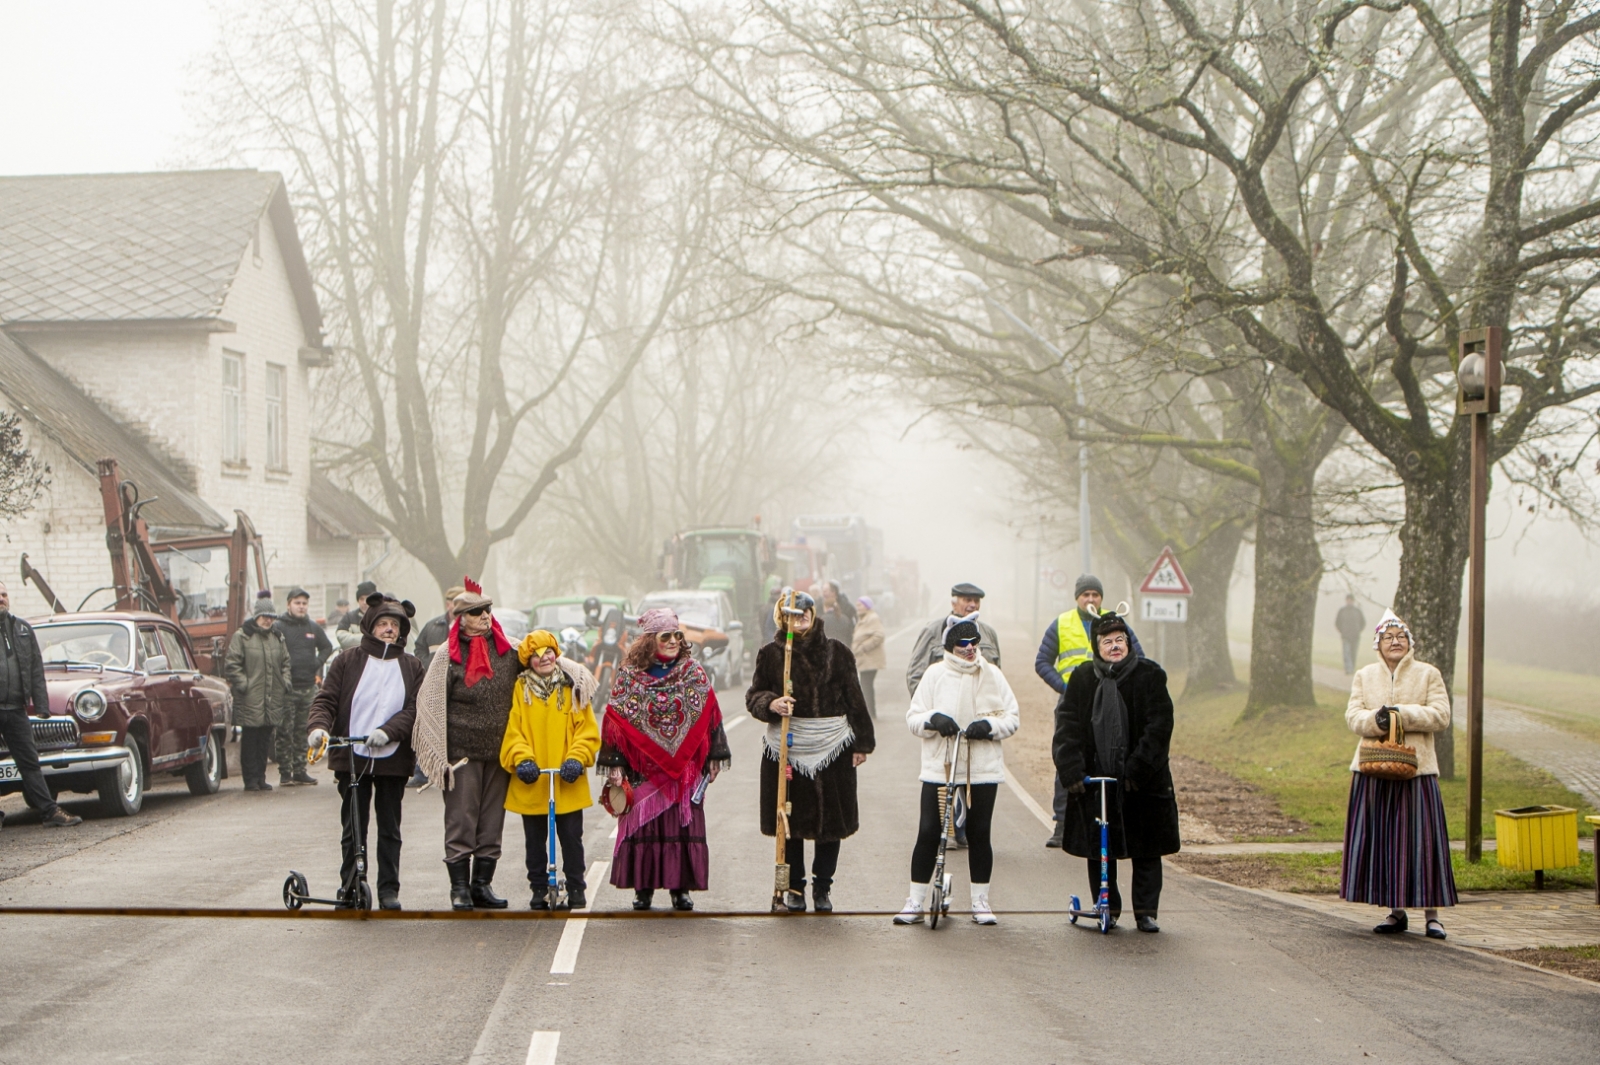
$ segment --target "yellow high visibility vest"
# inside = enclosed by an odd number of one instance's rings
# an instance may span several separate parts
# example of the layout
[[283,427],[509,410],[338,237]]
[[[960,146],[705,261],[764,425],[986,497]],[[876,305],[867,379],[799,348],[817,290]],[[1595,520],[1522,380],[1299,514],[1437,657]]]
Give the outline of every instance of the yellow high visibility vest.
[[1075,667],[1091,658],[1091,645],[1089,635],[1085,628],[1079,611],[1074,607],[1057,618],[1058,636],[1058,654],[1055,665],[1057,671],[1065,680]]

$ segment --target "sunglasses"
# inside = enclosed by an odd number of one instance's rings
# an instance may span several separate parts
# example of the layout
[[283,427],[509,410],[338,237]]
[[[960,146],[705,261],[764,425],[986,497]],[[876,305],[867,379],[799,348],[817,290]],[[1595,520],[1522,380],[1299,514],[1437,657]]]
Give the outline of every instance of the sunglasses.
[[487,607],[479,607],[467,610],[461,612],[462,616],[466,616],[479,617],[485,614],[490,609]]
[[966,638],[968,639],[958,639],[955,643],[955,647],[966,648],[975,646],[981,643],[979,639]]
[[666,643],[670,642],[681,643],[684,639],[684,634],[680,631],[658,633],[656,636],[658,643]]

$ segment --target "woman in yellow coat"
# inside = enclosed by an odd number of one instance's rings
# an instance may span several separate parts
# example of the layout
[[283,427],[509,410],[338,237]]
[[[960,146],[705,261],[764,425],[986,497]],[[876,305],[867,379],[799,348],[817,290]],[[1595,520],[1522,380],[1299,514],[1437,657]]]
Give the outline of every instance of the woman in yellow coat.
[[[597,681],[582,664],[562,657],[556,635],[539,629],[525,636],[517,651],[524,668],[515,686],[510,714],[500,753],[501,766],[512,774],[504,808],[523,817],[532,910],[548,910],[546,852],[551,781],[555,780],[556,828],[571,908],[586,907],[582,811],[593,804],[584,769],[594,764],[601,740],[592,704]],[[559,768],[559,779],[542,776],[541,768]]]

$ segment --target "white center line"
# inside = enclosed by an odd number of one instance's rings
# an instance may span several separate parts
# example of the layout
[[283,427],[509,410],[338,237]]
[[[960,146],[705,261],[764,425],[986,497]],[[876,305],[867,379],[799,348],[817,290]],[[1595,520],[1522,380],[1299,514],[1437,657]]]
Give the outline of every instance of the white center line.
[[555,1065],[560,1036],[560,1031],[535,1031],[532,1036],[524,1065]]
[[[554,975],[565,975],[574,973],[577,959],[587,922],[585,918],[573,917],[566,920],[550,971]],[[586,878],[596,889],[609,870],[609,862],[603,860],[592,863]],[[587,908],[571,911],[575,914],[590,912]],[[549,1060],[553,1061],[554,1047],[552,1042]]]
[[1006,781],[1010,789],[1017,797],[1034,815],[1042,824],[1053,829],[1054,825],[1053,817],[1046,811],[1039,804],[1014,777],[1008,774]]

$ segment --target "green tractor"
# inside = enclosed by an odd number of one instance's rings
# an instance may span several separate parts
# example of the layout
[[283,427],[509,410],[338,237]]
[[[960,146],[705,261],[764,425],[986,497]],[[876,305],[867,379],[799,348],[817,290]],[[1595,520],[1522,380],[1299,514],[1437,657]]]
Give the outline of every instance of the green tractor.
[[703,528],[681,531],[665,543],[660,569],[662,579],[668,589],[698,589],[724,591],[748,634],[746,646],[752,649],[759,645],[771,593],[780,583],[775,540],[756,528]]

